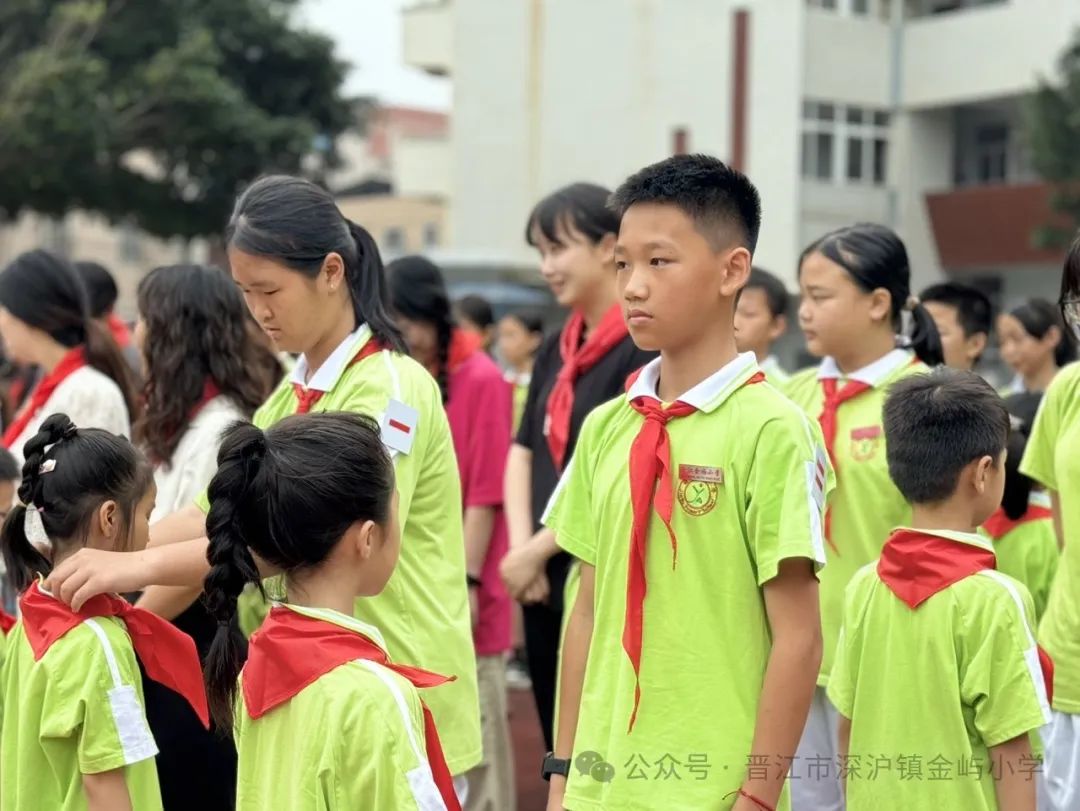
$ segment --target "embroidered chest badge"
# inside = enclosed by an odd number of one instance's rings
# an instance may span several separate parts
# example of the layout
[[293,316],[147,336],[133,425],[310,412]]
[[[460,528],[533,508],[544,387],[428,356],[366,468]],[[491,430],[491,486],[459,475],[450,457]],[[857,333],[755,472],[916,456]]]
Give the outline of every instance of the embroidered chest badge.
[[679,483],[677,489],[677,498],[683,511],[694,518],[707,514],[713,510],[718,500],[719,488],[724,483],[724,473],[722,468],[690,465],[679,465]]
[[882,429],[880,425],[853,429],[850,434],[851,438],[850,455],[855,461],[864,462],[873,459],[878,450],[882,434]]

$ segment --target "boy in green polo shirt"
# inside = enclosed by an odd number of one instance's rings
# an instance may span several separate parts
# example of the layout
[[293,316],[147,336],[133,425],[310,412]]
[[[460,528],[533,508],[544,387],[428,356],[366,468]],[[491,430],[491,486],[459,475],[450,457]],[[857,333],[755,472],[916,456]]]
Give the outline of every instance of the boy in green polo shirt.
[[884,409],[887,460],[893,481],[913,507],[912,527],[894,530],[877,561],[859,571],[848,586],[842,629],[827,694],[840,713],[840,748],[849,808],[881,811],[1035,809],[1038,735],[1030,735],[1050,720],[1046,685],[1033,632],[1034,608],[1024,585],[995,570],[993,543],[975,531],[1001,502],[1009,416],[1001,400],[986,382],[973,373],[942,368],[927,375],[911,377],[894,384]]
[[748,277],[760,221],[759,194],[747,178],[711,157],[684,154],[648,167],[626,181],[613,196],[622,221],[615,253],[619,293],[631,335],[639,348],[661,352],[621,397],[593,411],[584,423],[575,457],[558,487],[545,518],[563,548],[582,561],[580,590],[565,636],[556,750],[544,769],[553,776],[548,807],[587,811],[657,808],[752,811],[789,807],[783,786],[808,710],[821,655],[815,570],[824,560],[823,507],[832,476],[817,427],[765,380],[752,353],[738,355],[733,328],[734,299]]

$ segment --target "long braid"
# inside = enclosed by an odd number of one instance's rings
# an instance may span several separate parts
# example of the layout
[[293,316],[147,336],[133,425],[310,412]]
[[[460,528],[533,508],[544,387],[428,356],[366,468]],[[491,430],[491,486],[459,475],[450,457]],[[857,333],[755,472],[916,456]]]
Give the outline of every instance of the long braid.
[[448,311],[445,318],[436,324],[437,336],[437,368],[435,376],[440,389],[443,405],[449,401],[449,359],[450,347],[453,335],[453,324]]

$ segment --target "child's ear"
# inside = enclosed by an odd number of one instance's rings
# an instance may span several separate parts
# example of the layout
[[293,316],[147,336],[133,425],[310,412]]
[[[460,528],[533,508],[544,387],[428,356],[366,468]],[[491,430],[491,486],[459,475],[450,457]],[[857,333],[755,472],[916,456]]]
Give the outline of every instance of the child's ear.
[[788,326],[788,321],[786,315],[781,314],[773,318],[769,331],[769,337],[770,341],[774,341],[786,333]]
[[617,239],[616,233],[608,233],[595,245],[595,249],[605,263],[610,264],[614,262],[614,250]]
[[972,335],[966,339],[966,345],[969,357],[973,362],[983,354],[988,344],[989,335],[983,332],[979,332]]
[[355,522],[347,532],[348,540],[358,557],[362,560],[366,560],[370,558],[375,548],[376,543],[380,540],[378,536],[380,529],[374,521]]
[[888,290],[884,288],[877,288],[870,293],[870,315],[873,321],[888,321],[891,317],[891,311],[892,297]]
[[115,542],[119,534],[120,528],[120,511],[117,502],[112,500],[107,500],[101,504],[97,512],[99,530],[104,538],[111,542]]
[[723,274],[720,291],[724,297],[733,297],[739,290],[743,288],[749,279],[752,261],[751,253],[744,247],[740,246],[731,250],[724,264]]
[[995,459],[991,456],[984,456],[974,462],[973,481],[973,485],[977,494],[982,495],[988,488],[990,479],[996,466]]
[[322,270],[324,271],[328,288],[332,292],[337,290],[342,284],[345,278],[345,269],[344,262],[340,254],[335,252],[331,252],[324,258]]

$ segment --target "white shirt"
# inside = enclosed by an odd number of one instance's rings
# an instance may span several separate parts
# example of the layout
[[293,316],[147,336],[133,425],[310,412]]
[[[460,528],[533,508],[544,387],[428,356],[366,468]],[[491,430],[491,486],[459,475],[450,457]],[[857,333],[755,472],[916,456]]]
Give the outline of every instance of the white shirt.
[[154,475],[157,491],[156,505],[151,517],[151,524],[167,515],[193,503],[206,488],[217,469],[217,456],[224,430],[235,421],[247,418],[228,396],[220,395],[205,404],[189,425],[174,452],[169,466],[157,466]]
[[46,418],[57,413],[66,414],[78,428],[101,428],[115,434],[130,437],[130,420],[122,392],[114,381],[93,367],[85,366],[72,373],[59,384],[45,404],[33,417],[10,449],[20,466],[24,463],[23,446],[35,435]]

